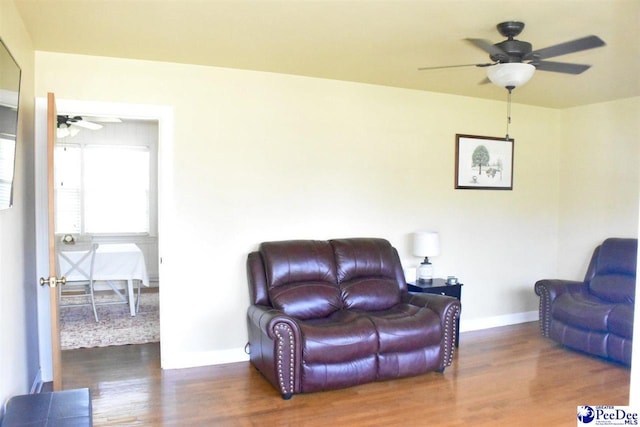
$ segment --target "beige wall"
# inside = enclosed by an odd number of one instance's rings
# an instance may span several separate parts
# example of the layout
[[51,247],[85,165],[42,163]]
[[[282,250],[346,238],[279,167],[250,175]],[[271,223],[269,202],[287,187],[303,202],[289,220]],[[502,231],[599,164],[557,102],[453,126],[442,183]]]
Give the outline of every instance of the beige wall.
[[[571,235],[561,239],[561,189],[560,162],[565,140],[562,111],[514,104],[510,134],[515,140],[514,191],[453,190],[454,142],[455,133],[502,136],[505,130],[506,103],[384,87],[266,73],[186,65],[36,52],[36,94],[40,97],[53,90],[59,98],[83,100],[168,105],[174,107],[173,178],[163,191],[176,202],[161,236],[163,264],[161,272],[163,364],[172,368],[240,358],[247,339],[245,318],[248,299],[244,265],[246,254],[261,241],[276,239],[375,236],[387,238],[397,247],[407,268],[419,263],[410,253],[410,232],[419,229],[434,229],[441,233],[442,255],[433,259],[438,275],[458,275],[463,283],[463,330],[508,321],[523,313],[536,313],[538,301],[532,285],[538,279],[558,275],[558,242],[570,242]],[[597,233],[608,234],[607,223]]]
[[640,135],[640,97],[568,109],[562,112],[563,134],[560,181],[561,187],[560,210],[561,215],[559,241],[561,260],[559,267],[559,277],[581,280],[584,276],[593,248],[607,237],[636,237],[638,232],[638,215]]
[[22,85],[20,101],[17,153],[15,169],[14,207],[0,211],[0,406],[0,415],[9,396],[28,392],[32,382],[37,375],[38,367],[35,266],[34,251],[33,147],[34,73],[34,50],[13,2],[2,0],[0,4],[0,36],[22,69]]

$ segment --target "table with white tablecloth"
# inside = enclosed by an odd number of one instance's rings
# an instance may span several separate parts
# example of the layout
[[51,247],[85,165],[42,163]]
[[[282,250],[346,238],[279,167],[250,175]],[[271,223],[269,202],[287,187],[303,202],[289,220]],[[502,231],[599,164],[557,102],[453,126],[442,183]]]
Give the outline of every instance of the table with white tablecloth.
[[[137,245],[130,243],[126,244],[99,244],[95,254],[93,270],[93,281],[105,281],[109,282],[122,280],[127,282],[127,287],[130,311],[131,316],[135,316],[136,310],[133,281],[138,280],[145,286],[149,286],[149,280],[143,253]],[[74,251],[61,251],[73,261]],[[84,279],[81,277],[69,276],[65,278],[70,281]]]

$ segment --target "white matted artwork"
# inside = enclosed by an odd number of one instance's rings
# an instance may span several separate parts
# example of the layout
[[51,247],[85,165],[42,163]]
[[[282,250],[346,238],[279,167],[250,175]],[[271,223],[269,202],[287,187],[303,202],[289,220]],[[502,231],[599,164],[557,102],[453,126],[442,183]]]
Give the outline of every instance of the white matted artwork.
[[457,134],[456,139],[455,189],[478,189],[513,190],[513,161],[514,139]]

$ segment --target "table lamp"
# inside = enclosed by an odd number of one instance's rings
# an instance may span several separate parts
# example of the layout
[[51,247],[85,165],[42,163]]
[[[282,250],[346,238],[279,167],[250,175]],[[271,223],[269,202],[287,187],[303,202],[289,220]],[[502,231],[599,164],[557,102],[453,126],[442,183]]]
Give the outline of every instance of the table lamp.
[[418,265],[416,272],[416,284],[425,284],[432,283],[433,275],[433,265],[429,262],[429,258],[440,254],[439,234],[437,232],[429,231],[418,231],[414,233],[413,240],[413,255],[419,257],[424,257],[424,261]]

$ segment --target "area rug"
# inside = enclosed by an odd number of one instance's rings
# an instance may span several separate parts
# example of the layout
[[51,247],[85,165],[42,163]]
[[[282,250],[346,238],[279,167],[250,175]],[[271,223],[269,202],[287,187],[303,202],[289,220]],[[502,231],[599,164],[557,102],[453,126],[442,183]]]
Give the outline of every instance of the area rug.
[[[129,312],[129,307],[125,304],[97,306],[99,322],[94,321],[92,306],[72,307],[60,307],[60,324],[61,346],[62,350],[82,348],[132,344],[140,344],[160,341],[159,314],[159,294],[155,292],[143,292],[141,296],[138,314],[132,317]],[[96,303],[113,300],[113,294],[108,295],[96,295]]]

